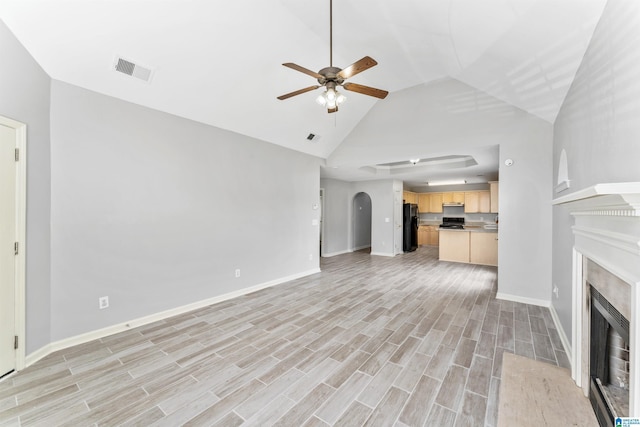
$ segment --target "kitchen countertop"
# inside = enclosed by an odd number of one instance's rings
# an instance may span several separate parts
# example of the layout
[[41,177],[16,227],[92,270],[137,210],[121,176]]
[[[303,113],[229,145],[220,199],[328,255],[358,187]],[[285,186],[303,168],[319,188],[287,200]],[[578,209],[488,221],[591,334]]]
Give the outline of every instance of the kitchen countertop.
[[493,229],[488,229],[481,226],[465,226],[465,228],[463,229],[445,228],[440,228],[439,231],[464,232],[463,231],[473,232],[492,233],[497,233],[498,229],[497,228]]
[[[439,231],[452,231],[457,232],[461,231],[480,232],[498,232],[498,228],[484,228],[483,223],[476,222],[464,226],[464,229],[440,228],[438,227]],[[442,221],[421,221],[418,226],[434,226],[439,227]]]

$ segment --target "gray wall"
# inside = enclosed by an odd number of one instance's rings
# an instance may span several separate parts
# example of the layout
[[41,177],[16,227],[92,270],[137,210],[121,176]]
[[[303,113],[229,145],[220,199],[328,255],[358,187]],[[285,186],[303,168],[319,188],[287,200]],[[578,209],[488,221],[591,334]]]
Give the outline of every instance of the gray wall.
[[359,193],[354,196],[353,203],[353,225],[354,229],[353,233],[354,237],[354,249],[370,247],[371,245],[371,229],[372,209],[370,196],[366,193]]
[[[325,231],[323,243],[323,255],[330,256],[351,251],[357,246],[354,241],[353,222],[353,201],[356,194],[363,192],[368,194],[371,199],[371,250],[373,254],[393,256],[397,237],[394,233],[394,187],[396,181],[389,180],[358,182],[348,182],[332,179],[321,179],[321,187],[325,188],[325,208],[324,223]],[[385,222],[388,217],[389,222]]]
[[[367,115],[328,159],[328,166],[360,166],[404,160],[415,157],[425,158],[451,154],[467,154],[464,150],[471,146],[486,147],[500,145],[500,170],[499,291],[506,296],[547,304],[551,297],[551,225],[552,127],[549,123],[451,78],[392,93],[384,102],[377,103]],[[514,166],[506,167],[503,161],[508,158],[514,159]]]
[[[554,126],[554,185],[557,181],[558,164],[561,151],[566,150],[571,188],[560,195],[582,189],[598,183],[640,181],[640,101],[640,48],[640,2],[630,1],[608,1],[584,58]],[[553,218],[553,282],[559,287],[559,299],[554,298],[553,303],[567,336],[571,338],[571,271],[573,236],[570,227],[574,221],[563,207],[555,207]]]
[[347,252],[349,249],[349,243],[350,221],[348,216],[349,206],[351,202],[350,195],[352,191],[352,183],[342,181],[333,179],[321,179],[320,186],[325,189],[324,196],[323,219],[324,233],[322,245],[322,256],[329,256]]
[[[52,248],[51,325],[53,341],[245,288],[319,269],[318,228],[312,222],[320,213],[312,207],[319,202],[319,159],[244,136],[197,123],[105,96],[53,80],[51,118],[52,166]],[[102,296],[110,296],[110,308],[98,311],[98,299]],[[241,269],[241,278],[234,278],[235,269]]]
[[50,342],[50,331],[49,326],[50,310],[50,161],[49,109],[50,105],[50,79],[11,33],[2,21],[0,21],[0,56],[2,63],[0,67],[0,115],[19,121],[27,125],[27,208],[26,277],[26,353],[30,353]]

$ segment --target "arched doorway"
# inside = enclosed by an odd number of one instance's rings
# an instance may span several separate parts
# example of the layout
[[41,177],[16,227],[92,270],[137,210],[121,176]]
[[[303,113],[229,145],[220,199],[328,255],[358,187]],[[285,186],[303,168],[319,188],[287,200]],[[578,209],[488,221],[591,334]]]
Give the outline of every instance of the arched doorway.
[[353,199],[352,223],[353,237],[352,245],[353,251],[366,251],[370,254],[371,248],[371,237],[372,215],[372,205],[370,196],[364,192],[358,192]]

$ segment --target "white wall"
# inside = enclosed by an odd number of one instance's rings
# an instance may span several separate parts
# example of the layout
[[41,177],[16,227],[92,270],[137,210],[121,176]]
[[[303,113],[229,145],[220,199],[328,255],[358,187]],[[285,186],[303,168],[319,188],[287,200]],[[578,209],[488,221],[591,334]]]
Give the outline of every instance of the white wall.
[[[415,157],[426,158],[452,154],[468,154],[465,150],[472,146],[485,147],[499,145],[501,164],[500,169],[499,292],[505,297],[548,305],[551,295],[551,221],[552,127],[549,123],[453,79],[446,79],[390,94],[383,102],[378,103],[328,159],[329,166],[347,165],[356,167],[409,159]],[[509,169],[504,165],[505,158],[511,158],[516,162]]]
[[[138,106],[63,83],[54,80],[52,87],[51,130],[52,152],[52,255],[51,328],[54,341],[278,279],[314,271],[319,267],[318,228],[311,223],[320,213],[312,207],[319,202],[319,159],[247,137]],[[110,308],[98,311],[98,299],[102,296],[110,296]],[[235,269],[241,269],[241,278],[234,278]]]
[[50,98],[50,79],[8,29],[0,20],[0,103],[0,115],[19,121],[27,125],[27,219],[26,228],[27,238],[26,247],[26,353],[28,354],[50,342],[49,320],[50,316],[50,156],[49,116]]
[[[640,181],[640,101],[640,48],[640,2],[632,1],[608,0],[575,79],[554,125],[554,185],[557,181],[558,164],[561,151],[566,150],[571,188],[560,195],[582,189],[598,183]],[[553,281],[559,288],[559,298],[553,300],[553,305],[558,314],[566,335],[571,338],[571,271],[573,236],[570,228],[574,221],[563,207],[555,207],[553,229]]]

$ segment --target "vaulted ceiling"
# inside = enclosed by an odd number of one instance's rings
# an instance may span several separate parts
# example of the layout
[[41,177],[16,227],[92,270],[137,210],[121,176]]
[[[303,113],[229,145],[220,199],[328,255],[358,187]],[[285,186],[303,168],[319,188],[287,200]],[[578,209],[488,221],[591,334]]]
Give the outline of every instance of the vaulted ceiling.
[[[348,99],[337,114],[329,114],[314,101],[321,89],[281,101],[276,96],[315,84],[313,78],[280,65],[288,61],[316,71],[329,65],[329,0],[245,0],[227,1],[203,0],[1,0],[0,17],[52,78],[145,106],[232,131],[324,158],[328,157],[379,100],[348,91]],[[606,0],[333,0],[333,65],[343,68],[368,54],[378,61],[378,65],[354,77],[350,81],[395,92],[449,76],[549,122],[553,123],[585,52]],[[153,71],[149,83],[114,71],[114,61],[119,56]],[[318,135],[312,143],[306,139],[309,132]]]

